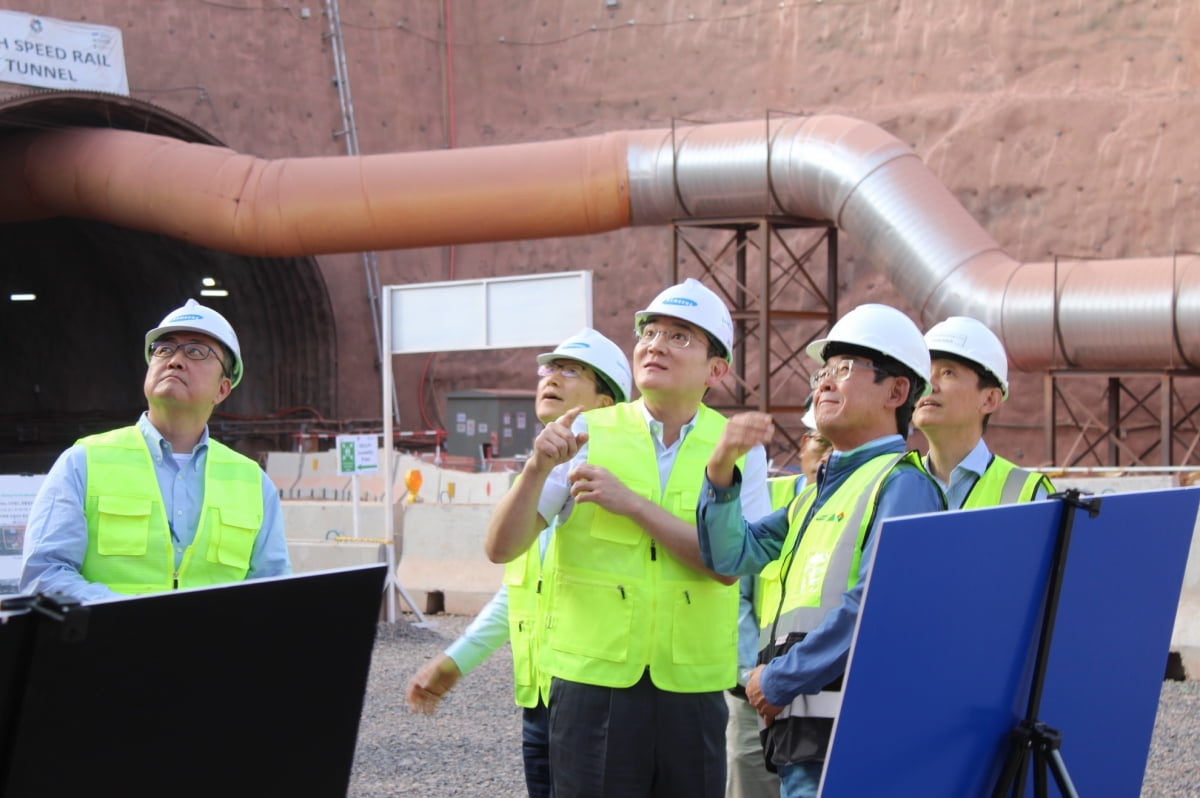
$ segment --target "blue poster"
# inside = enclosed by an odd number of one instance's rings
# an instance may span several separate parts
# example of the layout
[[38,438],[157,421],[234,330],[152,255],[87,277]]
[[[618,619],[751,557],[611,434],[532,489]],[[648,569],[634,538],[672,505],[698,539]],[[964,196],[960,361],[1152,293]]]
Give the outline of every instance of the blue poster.
[[[1053,501],[897,519],[884,523],[847,670],[842,710],[834,729],[821,794],[825,798],[848,796],[991,796],[1008,754],[1010,733],[1026,715],[1047,585],[1065,502]],[[1079,795],[1138,796],[1147,759],[1181,586],[1200,498],[1200,488],[1103,496],[1095,518],[1082,508],[1076,511],[1037,719],[1062,733],[1062,761]],[[1026,766],[1026,795],[1034,795]],[[1051,777],[1049,795],[1060,794]]]

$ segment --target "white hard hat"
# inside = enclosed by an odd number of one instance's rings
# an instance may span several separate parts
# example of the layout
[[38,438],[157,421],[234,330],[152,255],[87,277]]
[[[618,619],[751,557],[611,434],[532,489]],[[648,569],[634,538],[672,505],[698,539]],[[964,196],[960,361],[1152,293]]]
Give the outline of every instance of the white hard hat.
[[814,402],[815,394],[810,394],[804,403],[804,412],[801,418],[801,424],[810,430],[816,430],[817,428],[815,417],[815,411]]
[[223,344],[233,360],[232,364],[227,364],[232,384],[235,388],[243,376],[243,366],[238,339],[231,325],[219,312],[198,303],[193,299],[189,299],[185,305],[170,312],[162,320],[158,326],[146,333],[144,350],[147,364],[150,362],[150,345],[163,336],[172,332],[189,331],[206,334]]
[[629,401],[632,388],[632,376],[628,359],[622,350],[608,338],[591,328],[584,328],[558,345],[554,351],[537,355],[537,361],[540,366],[559,358],[579,361],[593,368],[612,390],[618,403]]
[[952,316],[930,328],[924,338],[930,353],[943,352],[957,356],[977,365],[994,377],[1001,386],[1004,400],[1008,398],[1008,359],[1003,345],[997,336],[983,323],[973,318],[962,316]]
[[723,355],[728,362],[732,359],[733,326],[730,311],[718,295],[693,278],[687,278],[684,282],[667,288],[658,294],[646,309],[639,311],[635,314],[635,328],[640,329],[650,316],[661,315],[674,317],[695,325],[711,335],[724,349]]
[[858,306],[846,314],[834,324],[826,338],[815,340],[806,347],[807,354],[820,363],[825,363],[825,347],[830,343],[841,343],[869,349],[890,357],[905,365],[924,381],[922,396],[930,391],[931,363],[928,349],[919,329],[911,319],[896,308],[881,304],[870,303]]

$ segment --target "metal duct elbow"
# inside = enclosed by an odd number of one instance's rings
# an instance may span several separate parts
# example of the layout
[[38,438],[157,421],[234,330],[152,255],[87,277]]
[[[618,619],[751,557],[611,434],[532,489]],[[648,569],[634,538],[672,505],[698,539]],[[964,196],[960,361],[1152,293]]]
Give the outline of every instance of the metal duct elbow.
[[887,276],[928,325],[952,315],[969,315],[986,323],[1001,337],[1015,366],[1027,370],[1060,367],[1087,369],[1172,369],[1200,365],[1200,271],[1193,257],[1022,264],[1006,254],[905,144],[871,123],[840,116],[816,116],[761,123],[732,123],[631,135],[629,157],[633,224],[665,224],[673,220],[778,215],[830,221],[861,245],[867,258]]

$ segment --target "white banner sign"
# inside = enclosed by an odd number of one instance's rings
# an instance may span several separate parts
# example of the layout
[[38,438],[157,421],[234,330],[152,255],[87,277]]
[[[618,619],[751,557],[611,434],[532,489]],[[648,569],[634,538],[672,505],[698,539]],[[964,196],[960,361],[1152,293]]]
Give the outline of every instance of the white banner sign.
[[376,435],[337,435],[336,442],[338,453],[339,475],[362,473],[378,473],[378,440]]
[[14,11],[0,11],[0,81],[61,90],[86,90],[129,95],[126,71],[121,30],[114,27],[71,22]]

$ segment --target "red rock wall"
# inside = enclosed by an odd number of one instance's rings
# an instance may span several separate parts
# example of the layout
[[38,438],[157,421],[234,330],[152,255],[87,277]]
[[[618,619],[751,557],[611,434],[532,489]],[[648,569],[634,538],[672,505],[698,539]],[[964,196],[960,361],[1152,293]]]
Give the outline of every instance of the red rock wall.
[[[520,4],[478,0],[360,1],[340,4],[361,151],[380,152],[558,139],[627,128],[668,127],[673,120],[722,121],[762,118],[770,112],[841,113],[873,121],[909,143],[1005,250],[1020,260],[1045,260],[1057,255],[1114,258],[1200,250],[1195,217],[1200,161],[1191,155],[1200,111],[1200,8],[1190,2],[893,0],[780,2],[710,0],[647,2],[624,0],[611,12],[602,0],[529,0]],[[26,3],[22,11],[118,26],[124,34],[131,93],[192,119],[239,150],[268,157],[337,154],[345,151],[323,2],[44,0]],[[625,231],[589,238],[380,253],[382,284],[568,269],[595,271],[595,326],[625,344],[633,314],[666,281],[671,235],[666,228]],[[433,423],[444,391],[473,387],[527,388],[533,381],[531,351],[399,357],[396,368],[403,427],[417,430]],[[378,416],[378,393],[361,260],[349,255],[320,258],[337,316],[341,417]],[[1011,401],[994,419],[992,438],[1002,452],[1027,463],[1044,462],[1042,374],[1016,377]],[[842,239],[842,311],[866,299],[904,304],[850,240]],[[1083,392],[1099,415],[1099,383]]]

